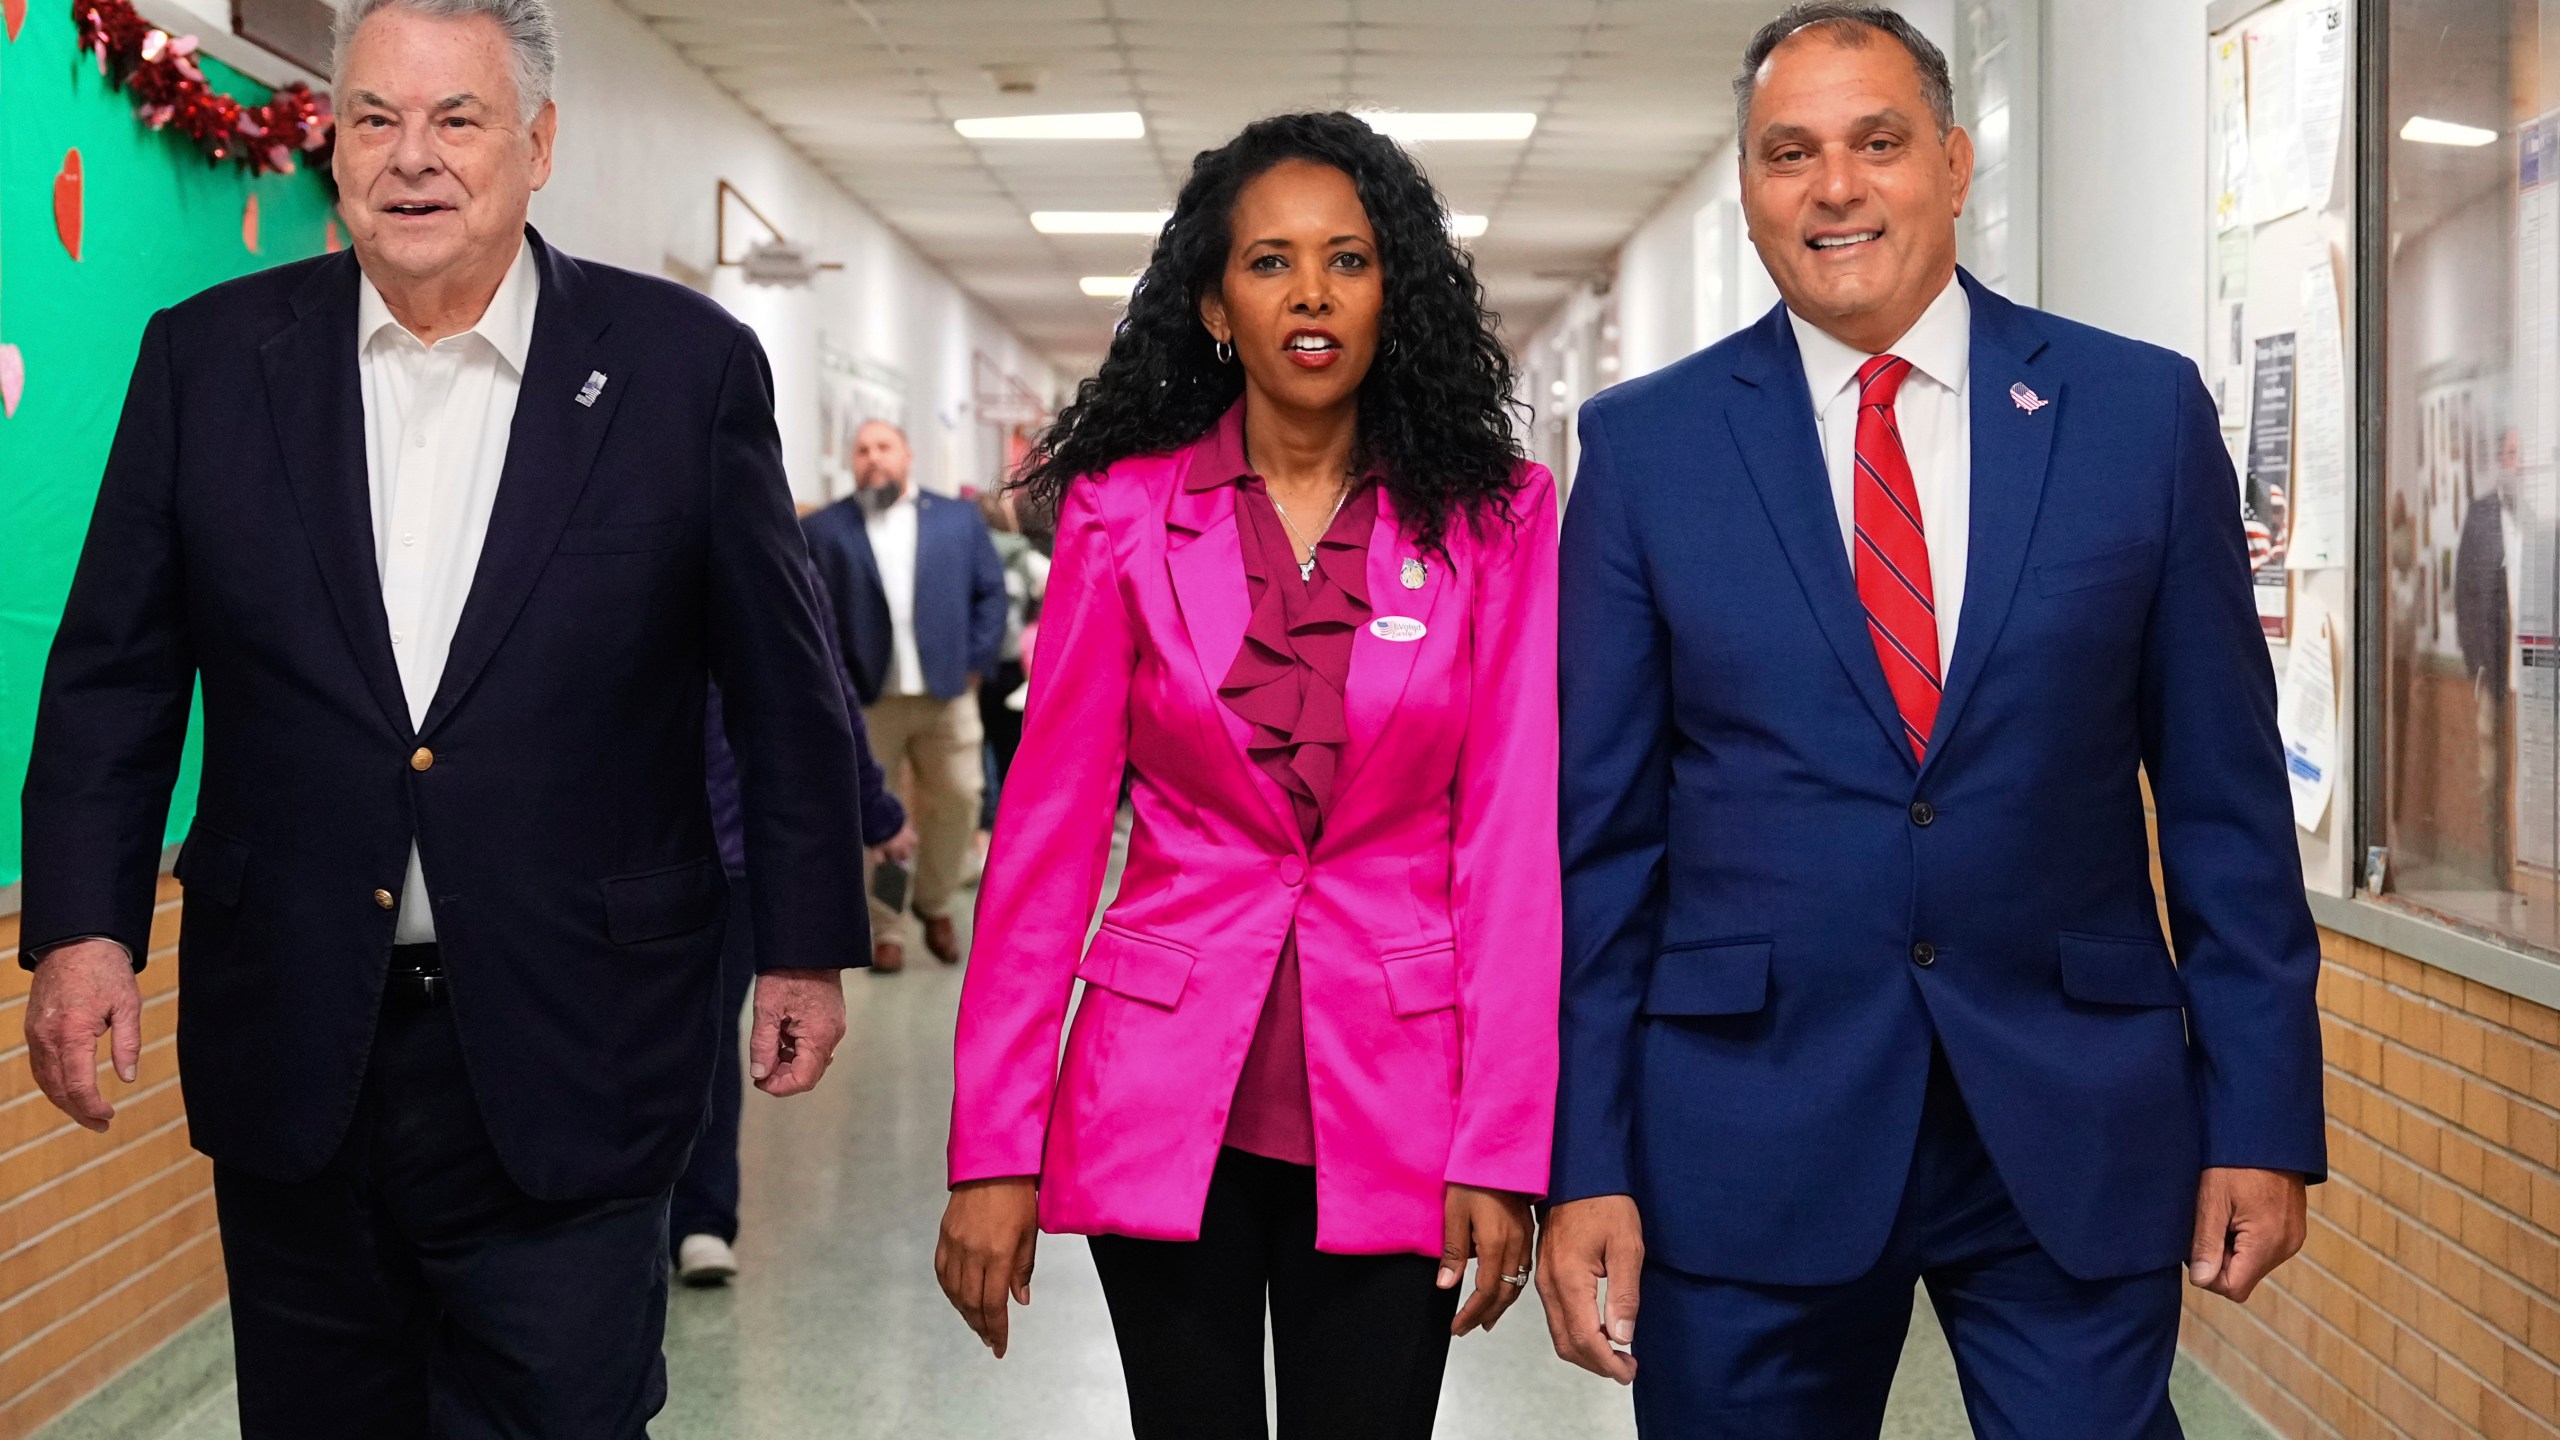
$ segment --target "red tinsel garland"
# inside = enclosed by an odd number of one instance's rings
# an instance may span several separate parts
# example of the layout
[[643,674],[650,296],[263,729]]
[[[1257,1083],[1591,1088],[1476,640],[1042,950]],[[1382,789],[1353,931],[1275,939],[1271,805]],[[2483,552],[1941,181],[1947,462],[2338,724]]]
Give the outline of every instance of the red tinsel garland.
[[193,57],[199,43],[194,36],[173,37],[143,19],[128,0],[72,0],[82,48],[95,54],[100,71],[134,94],[138,117],[154,131],[174,126],[190,137],[212,162],[235,161],[255,174],[292,173],[297,153],[311,156],[311,163],[326,172],[335,134],[328,100],[297,81],[276,90],[266,104],[251,107],[213,90]]

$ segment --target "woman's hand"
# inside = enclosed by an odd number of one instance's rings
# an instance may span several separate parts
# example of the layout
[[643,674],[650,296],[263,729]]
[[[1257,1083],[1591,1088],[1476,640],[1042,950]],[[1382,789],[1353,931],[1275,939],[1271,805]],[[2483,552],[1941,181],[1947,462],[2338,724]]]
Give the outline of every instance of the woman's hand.
[[1008,1299],[1029,1305],[1037,1235],[1037,1185],[1031,1176],[971,1182],[954,1188],[946,1209],[935,1253],[935,1272],[942,1289],[962,1317],[999,1359],[1005,1355],[1008,1341]]
[[1531,1223],[1528,1197],[1509,1192],[1486,1190],[1453,1183],[1445,1187],[1444,1246],[1438,1286],[1450,1290],[1461,1284],[1469,1258],[1477,1261],[1477,1286],[1453,1320],[1452,1336],[1463,1336],[1480,1327],[1488,1332],[1526,1290],[1531,1251]]

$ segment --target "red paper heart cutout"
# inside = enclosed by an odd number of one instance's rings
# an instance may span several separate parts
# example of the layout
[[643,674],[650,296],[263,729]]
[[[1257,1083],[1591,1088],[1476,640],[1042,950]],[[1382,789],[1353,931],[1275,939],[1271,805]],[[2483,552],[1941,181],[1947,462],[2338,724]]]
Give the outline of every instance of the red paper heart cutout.
[[18,38],[26,13],[25,0],[0,0],[0,21],[5,21],[6,38],[13,43]]
[[62,168],[54,180],[53,205],[58,234],[74,262],[82,259],[82,237],[84,218],[82,167],[80,152],[75,148],[67,152]]

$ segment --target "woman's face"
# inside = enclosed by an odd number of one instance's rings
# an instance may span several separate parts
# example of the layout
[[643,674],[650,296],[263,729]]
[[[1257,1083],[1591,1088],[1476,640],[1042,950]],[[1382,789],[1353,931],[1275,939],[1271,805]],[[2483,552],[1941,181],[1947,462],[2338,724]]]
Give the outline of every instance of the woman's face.
[[1377,353],[1384,286],[1373,229],[1351,178],[1339,168],[1294,159],[1267,170],[1242,188],[1231,215],[1231,245],[1220,287],[1202,300],[1202,319],[1214,338],[1231,344],[1252,388],[1293,411],[1322,411],[1351,405]]

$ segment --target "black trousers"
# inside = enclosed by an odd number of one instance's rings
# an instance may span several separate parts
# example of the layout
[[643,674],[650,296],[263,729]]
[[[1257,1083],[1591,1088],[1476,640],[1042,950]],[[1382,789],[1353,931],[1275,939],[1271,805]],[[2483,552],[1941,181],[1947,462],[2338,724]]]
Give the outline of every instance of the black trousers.
[[403,1440],[641,1440],[667,1393],[661,1345],[667,1296],[665,1195],[587,1202],[542,1202],[520,1191],[501,1167],[468,1084],[450,1007],[393,1002],[384,1012],[351,1131],[339,1154],[316,1179],[285,1185],[215,1166],[215,1193],[229,1287],[243,1440],[310,1440],[321,1435]]
[[1267,1435],[1263,1360],[1266,1295],[1277,1381],[1280,1440],[1426,1440],[1432,1432],[1459,1292],[1437,1288],[1438,1259],[1419,1255],[1345,1256],[1317,1252],[1314,1170],[1227,1148],[1220,1156],[1206,1202],[1199,1241],[1173,1242],[1100,1235],[1090,1240],[1124,1365],[1136,1440],[1263,1440]]
[[740,1196],[739,1141],[743,1095],[743,1068],[739,1019],[755,978],[755,952],[747,883],[740,875],[731,877],[731,905],[721,961],[722,978],[720,1052],[715,1065],[707,1125],[673,1191],[669,1232],[671,1246],[691,1234],[711,1234],[733,1244],[738,1237]]

